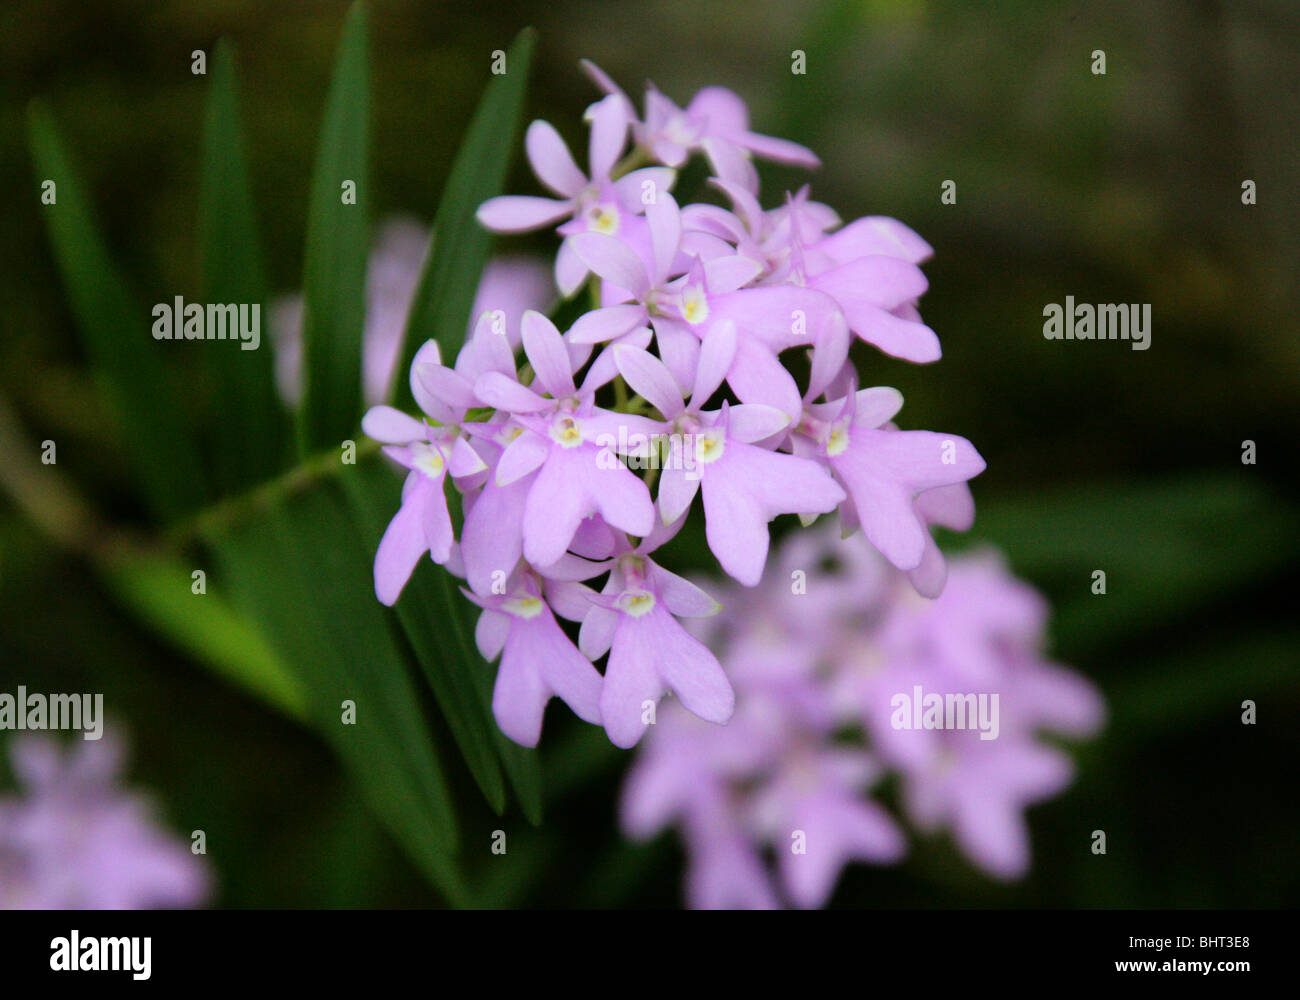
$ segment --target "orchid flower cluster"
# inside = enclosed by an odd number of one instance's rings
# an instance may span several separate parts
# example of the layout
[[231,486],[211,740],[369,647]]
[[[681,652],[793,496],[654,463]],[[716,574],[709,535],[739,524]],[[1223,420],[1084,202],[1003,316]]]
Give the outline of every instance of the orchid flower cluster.
[[[1071,760],[1039,734],[1080,738],[1095,732],[1105,715],[1101,698],[1084,678],[1043,658],[1040,652],[1048,608],[1039,595],[1008,572],[997,552],[987,551],[955,560],[944,594],[934,601],[919,598],[899,572],[856,536],[846,540],[820,528],[787,538],[762,585],[697,632],[719,651],[738,694],[738,709],[727,727],[706,726],[678,706],[666,706],[639,752],[623,789],[621,819],[626,834],[642,840],[671,825],[679,829],[688,850],[687,900],[695,908],[819,907],[829,900],[845,863],[889,864],[903,858],[908,841],[899,822],[871,792],[892,778],[901,812],[920,832],[950,831],[960,851],[992,876],[1008,880],[1025,874],[1031,857],[1023,809],[1062,791],[1072,779]],[[935,697],[995,701],[994,729],[911,725],[917,688]]]
[[[419,349],[408,377],[421,418],[381,405],[368,410],[362,426],[407,473],[400,508],[380,542],[375,563],[376,596],[390,606],[425,554],[464,580],[464,595],[482,609],[475,638],[486,659],[500,658],[492,707],[501,730],[521,745],[538,743],[546,704],[555,695],[622,748],[639,742],[666,691],[704,721],[726,723],[736,705],[732,687],[715,654],[682,623],[718,612],[716,600],[656,561],[653,554],[680,531],[700,495],[707,546],[724,572],[747,588],[759,584],[768,555],[770,521],[795,514],[805,523],[835,512],[844,533],[859,532],[927,596],[940,593],[946,570],[928,528],[955,520],[950,493],[984,469],[971,443],[956,435],[900,429],[893,423],[903,399],[892,387],[862,388],[849,351],[855,337],[890,355],[921,363],[939,358],[938,339],[916,310],[928,283],[917,265],[932,253],[926,242],[897,220],[867,216],[843,226],[834,211],[800,189],[769,210],[761,206],[752,156],[812,168],[819,162],[807,148],[749,131],[746,106],[729,90],[710,86],[682,109],[651,87],[640,116],[627,96],[590,63],[586,71],[606,94],[586,111],[591,133],[585,172],[551,124],[534,121],[524,142],[533,173],[555,197],[504,196],[480,205],[477,219],[492,232],[516,234],[553,226],[560,239],[553,272],[560,295],[571,299],[587,286],[591,306],[562,331],[541,312],[525,311],[516,331],[495,308],[484,310],[454,362],[431,341]],[[679,166],[696,153],[706,158],[718,202],[679,205],[672,191]],[[465,519],[457,539],[445,492],[449,481],[458,494]],[[560,620],[578,623],[575,642]]]

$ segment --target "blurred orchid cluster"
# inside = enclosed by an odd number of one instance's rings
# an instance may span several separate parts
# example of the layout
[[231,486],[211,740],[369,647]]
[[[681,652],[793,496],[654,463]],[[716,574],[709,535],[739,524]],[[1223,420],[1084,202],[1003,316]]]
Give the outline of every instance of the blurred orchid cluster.
[[[587,170],[580,169],[552,125],[533,121],[525,140],[532,171],[555,197],[505,196],[482,204],[478,220],[499,234],[554,227],[561,240],[554,264],[555,284],[565,298],[588,288],[590,306],[562,332],[541,312],[526,310],[518,322],[488,301],[454,362],[430,341],[417,352],[409,377],[419,417],[380,404],[367,412],[362,429],[408,472],[399,509],[379,545],[375,565],[376,595],[391,605],[425,554],[466,581],[465,596],[482,608],[475,638],[486,659],[500,658],[492,709],[503,732],[522,745],[537,744],[548,699],[557,696],[621,747],[634,746],[654,721],[654,707],[667,690],[702,720],[725,724],[735,708],[734,690],[715,653],[679,621],[712,616],[721,606],[703,590],[659,565],[651,555],[683,527],[700,493],[707,545],[723,571],[747,588],[759,584],[767,560],[771,519],[796,514],[806,523],[835,512],[845,533],[860,533],[928,597],[940,593],[946,571],[929,526],[968,527],[971,498],[965,485],[985,464],[964,437],[896,427],[902,397],[894,388],[863,388],[848,352],[855,336],[889,354],[920,363],[939,358],[938,340],[916,311],[927,281],[917,265],[932,252],[919,236],[892,218],[867,217],[844,225],[832,209],[799,190],[766,211],[760,205],[753,155],[811,168],[818,159],[803,146],[751,132],[744,103],[728,90],[707,87],[682,109],[651,87],[642,113],[597,67],[585,66],[605,96],[590,107]],[[678,167],[698,153],[711,167],[710,187],[726,204],[678,204],[672,193]],[[459,494],[465,522],[457,539],[445,492],[448,480]],[[558,619],[580,623],[575,644]]]
[[[760,588],[742,595],[732,586],[721,593],[729,608],[698,631],[716,651],[737,692],[737,711],[726,727],[706,725],[678,706],[664,706],[625,783],[621,812],[624,831],[642,840],[670,825],[679,828],[688,850],[687,900],[697,908],[817,907],[826,904],[846,862],[886,864],[902,859],[908,844],[903,828],[879,798],[884,786],[910,825],[927,834],[946,829],[967,858],[994,877],[1009,879],[1025,874],[1031,857],[1023,810],[1064,790],[1072,778],[1071,758],[1042,735],[1082,738],[1098,729],[1105,713],[1100,697],[1086,679],[1041,657],[1048,610],[1040,595],[1010,575],[997,554],[988,550],[954,560],[942,597],[926,600],[858,535],[842,541],[837,532],[822,528],[790,536],[780,548]],[[995,700],[994,730],[912,726],[911,695],[918,690],[963,704],[974,717],[976,699]]]
[[56,740],[43,734],[23,734],[9,741],[9,756],[20,794],[0,796],[0,909],[124,909],[189,908],[202,905],[212,892],[212,877],[205,858],[193,854],[184,840],[172,836],[158,825],[153,804],[147,797],[123,789],[119,783],[125,755],[123,743],[112,737],[76,743],[75,749],[62,750]]

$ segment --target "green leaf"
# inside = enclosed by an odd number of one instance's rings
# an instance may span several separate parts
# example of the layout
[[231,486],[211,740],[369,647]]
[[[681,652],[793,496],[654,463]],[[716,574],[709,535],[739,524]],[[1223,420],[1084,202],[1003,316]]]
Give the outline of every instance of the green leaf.
[[[457,859],[458,831],[449,793],[391,615],[373,597],[370,569],[371,552],[362,545],[339,483],[324,479],[308,490],[269,498],[256,519],[206,522],[203,534],[244,612],[257,619],[284,660],[294,664],[307,687],[312,718],[356,779],[361,792],[414,859],[454,904],[462,904],[468,899]],[[344,701],[356,704],[356,724],[343,724]]]
[[249,619],[235,610],[220,594],[208,589],[202,594],[192,593],[192,570],[166,555],[120,545],[104,553],[97,561],[102,577],[119,601],[169,640],[220,674],[296,720],[306,721],[308,713],[305,691]]
[[492,236],[478,224],[474,214],[482,202],[501,193],[516,146],[536,33],[528,27],[518,34],[506,54],[506,72],[492,78],[473,118],[453,164],[436,214],[433,245],[414,297],[395,374],[394,405],[409,408],[412,402],[407,374],[418,348],[430,339],[437,339],[444,359],[453,359],[462,343],[481,274],[491,248]]
[[287,422],[276,389],[266,310],[267,285],[250,187],[237,96],[233,47],[224,39],[217,43],[210,85],[203,142],[199,236],[203,300],[207,302],[257,304],[261,310],[263,339],[255,350],[244,350],[242,345],[217,344],[203,354],[214,377],[206,425],[211,445],[211,462],[216,485],[223,493],[268,479],[282,467],[287,453]]
[[91,216],[89,202],[50,114],[37,102],[28,109],[29,138],[38,181],[54,181],[55,203],[41,206],[61,276],[67,288],[83,345],[96,376],[98,389],[118,421],[125,451],[140,483],[144,500],[157,519],[167,520],[197,505],[204,497],[202,470],[186,413],[175,405],[163,353],[184,347],[152,339],[150,312],[134,301],[106,249]]
[[[540,823],[542,811],[542,775],[536,751],[516,745],[501,733],[490,710],[493,670],[481,657],[473,640],[474,607],[459,593],[458,583],[444,568],[422,558],[394,609],[466,762],[492,808],[500,814],[505,804],[501,765],[505,767],[526,817],[535,824]],[[400,499],[400,481],[390,470],[373,461],[359,463],[354,474],[343,479],[365,527],[369,550],[373,552]]]
[[[496,723],[484,712],[471,674],[474,669],[487,670],[481,659],[466,660],[457,642],[447,642],[447,634],[456,626],[448,618],[458,615],[454,605],[450,605],[440,576],[447,576],[446,571],[423,558],[394,609],[468,766],[492,808],[499,814],[505,809],[505,789],[501,769],[489,735]],[[374,551],[399,501],[399,479],[375,462],[366,462],[343,480],[363,527],[363,537],[370,551]]]
[[[337,445],[354,434],[360,416],[362,336],[365,316],[365,285],[368,241],[366,215],[370,199],[368,168],[368,104],[367,31],[364,5],[357,3],[350,10],[341,40],[327,102],[313,176],[304,259],[303,300],[303,400],[298,416],[298,439],[301,454]],[[355,193],[355,204],[344,203],[346,185]]]

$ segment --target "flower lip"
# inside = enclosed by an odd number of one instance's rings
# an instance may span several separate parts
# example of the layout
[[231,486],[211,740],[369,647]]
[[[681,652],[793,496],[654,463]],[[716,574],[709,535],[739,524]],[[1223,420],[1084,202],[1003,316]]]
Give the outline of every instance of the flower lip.
[[848,447],[850,443],[850,436],[847,422],[843,421],[832,426],[826,438],[824,446],[828,457],[836,457],[842,454]]
[[697,462],[704,464],[711,464],[721,458],[725,451],[726,443],[726,435],[721,429],[716,427],[697,431],[695,437],[695,453]]
[[441,452],[436,445],[416,441],[411,447],[412,466],[431,479],[440,479],[445,471],[445,461]]
[[540,615],[544,607],[543,601],[539,597],[532,595],[526,595],[508,598],[503,605],[504,610],[518,618],[531,619]]
[[619,231],[621,223],[621,214],[619,208],[610,191],[602,191],[599,185],[592,184],[585,188],[576,199],[575,219],[580,219],[586,225],[586,231],[612,235]]
[[693,326],[700,326],[708,319],[710,312],[708,300],[704,288],[697,284],[692,284],[685,287],[680,293],[678,303],[678,309],[683,320]]
[[581,423],[579,419],[571,415],[561,415],[550,424],[549,435],[553,441],[565,448],[574,448],[580,446],[584,440]]
[[656,597],[648,591],[639,589],[625,591],[618,600],[620,609],[626,614],[635,618],[641,617],[653,610],[656,604]]

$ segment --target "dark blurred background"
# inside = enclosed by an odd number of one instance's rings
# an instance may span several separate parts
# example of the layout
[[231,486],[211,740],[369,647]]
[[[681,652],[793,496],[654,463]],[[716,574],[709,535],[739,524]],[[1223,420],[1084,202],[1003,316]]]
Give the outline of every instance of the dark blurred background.
[[[972,871],[944,840],[922,841],[900,869],[852,868],[833,901],[848,906],[1277,906],[1294,904],[1300,884],[1295,786],[1300,697],[1295,460],[1300,381],[1296,264],[1300,261],[1300,7],[1292,2],[985,3],[686,1],[618,4],[548,0],[544,3],[372,2],[374,217],[403,212],[430,221],[461,134],[488,78],[489,57],[527,23],[541,32],[527,108],[585,150],[580,114],[596,94],[576,65],[590,57],[637,98],[647,77],[683,105],[700,85],[726,84],[750,102],[753,129],[807,143],[824,159],[812,191],[847,219],[877,213],[905,220],[936,248],[922,313],[944,342],[944,360],[923,369],[864,353],[864,378],[904,391],[903,425],[953,431],[973,440],[990,466],[975,483],[978,539],[996,542],[1055,605],[1053,653],[1102,687],[1112,715],[1104,735],[1081,751],[1077,786],[1031,813],[1036,863],[1024,883],[1002,886]],[[206,81],[190,73],[190,51],[234,39],[253,186],[274,290],[299,288],[310,168],[345,3],[10,0],[0,10],[0,174],[5,181],[0,298],[0,397],[22,436],[59,441],[59,468],[95,509],[119,524],[142,519],[112,425],[97,399],[47,241],[23,123],[29,99],[45,100],[74,151],[110,249],[142,302],[195,294],[199,154]],[[133,780],[157,791],[173,830],[206,829],[222,906],[428,906],[441,902],[366,809],[323,743],[193,663],[120,610],[80,559],[57,548],[8,497],[0,497],[0,690],[107,691],[134,743]],[[622,758],[593,731],[551,712],[545,746],[548,821],[532,831],[516,812],[472,822],[519,832],[487,898],[499,905],[676,905],[682,855],[672,835],[644,847],[621,842],[613,818]],[[1152,347],[1044,340],[1042,308],[1069,295],[1081,302],[1151,303]],[[764,171],[766,205],[801,175],[776,168]],[[519,156],[509,191],[537,190]],[[1091,830],[1107,830],[1109,855],[1089,854]],[[1241,725],[1242,700],[1258,702],[1258,725]],[[1108,594],[1091,595],[1091,572],[1107,570]],[[794,49],[807,53],[807,75],[790,74]],[[940,203],[941,183],[956,181],[956,205]],[[1256,442],[1257,464],[1242,464],[1242,441]],[[1244,180],[1256,183],[1257,205],[1242,205]],[[1090,71],[1095,49],[1106,52],[1106,75]]]

